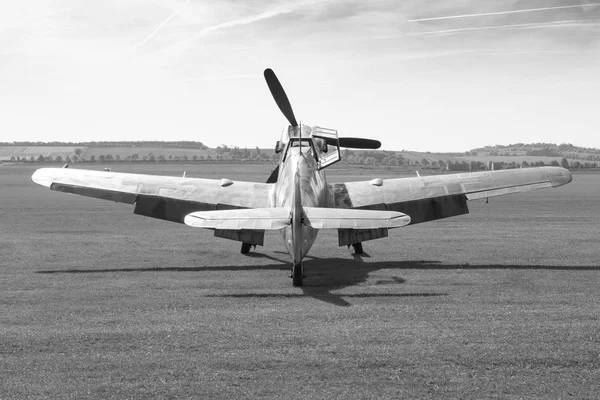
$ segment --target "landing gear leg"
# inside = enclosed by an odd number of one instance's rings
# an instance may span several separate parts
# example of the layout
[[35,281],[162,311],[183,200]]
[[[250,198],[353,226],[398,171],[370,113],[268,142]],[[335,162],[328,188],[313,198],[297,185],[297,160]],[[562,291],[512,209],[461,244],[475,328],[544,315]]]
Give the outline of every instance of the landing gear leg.
[[298,287],[303,285],[303,268],[301,263],[298,263],[293,265],[292,273],[293,285],[294,287]]
[[250,252],[252,245],[253,244],[247,243],[242,243],[241,250],[241,254],[248,254]]
[[356,243],[352,244],[352,245],[354,249],[355,254],[363,254],[363,250],[362,243],[358,242],[360,243]]

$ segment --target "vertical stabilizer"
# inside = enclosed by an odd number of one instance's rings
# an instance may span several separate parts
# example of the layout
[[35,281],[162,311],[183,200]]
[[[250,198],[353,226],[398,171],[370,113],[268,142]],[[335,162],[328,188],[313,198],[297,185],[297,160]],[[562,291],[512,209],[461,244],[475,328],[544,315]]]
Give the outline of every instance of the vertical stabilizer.
[[293,204],[292,209],[292,235],[293,259],[294,264],[300,263],[302,259],[302,206],[301,201],[300,178],[299,163],[294,176]]

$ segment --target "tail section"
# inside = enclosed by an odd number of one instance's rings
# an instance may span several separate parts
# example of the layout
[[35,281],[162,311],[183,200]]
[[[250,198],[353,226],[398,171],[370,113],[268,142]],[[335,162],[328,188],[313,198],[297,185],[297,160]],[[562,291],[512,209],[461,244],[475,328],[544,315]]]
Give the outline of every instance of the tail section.
[[367,229],[390,228],[398,228],[409,224],[411,220],[409,216],[402,213],[391,211],[344,209],[321,208],[305,207],[304,210],[306,217],[304,224],[315,229]]
[[301,226],[308,226],[314,229],[363,229],[396,228],[408,225],[411,220],[409,216],[398,212],[388,211],[306,207],[302,208],[299,203],[295,203],[292,209],[283,207],[271,208],[243,209],[208,211],[195,212],[187,215],[184,220],[185,224],[194,227],[214,229],[251,230],[278,230],[293,225],[293,241],[301,240]]
[[184,224],[194,227],[213,229],[222,229],[239,230],[243,229],[252,230],[278,230],[289,226],[291,221],[291,214],[289,208],[257,208],[255,209],[242,209],[228,210],[206,211],[194,212],[187,215],[184,219]]

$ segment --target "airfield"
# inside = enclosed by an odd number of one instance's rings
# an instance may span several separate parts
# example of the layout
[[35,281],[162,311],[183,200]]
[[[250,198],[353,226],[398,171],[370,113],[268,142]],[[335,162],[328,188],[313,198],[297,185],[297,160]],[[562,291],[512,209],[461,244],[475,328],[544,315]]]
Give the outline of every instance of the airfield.
[[[267,233],[264,246],[249,255],[240,254],[240,243],[212,237],[213,232],[135,215],[129,205],[52,192],[32,183],[29,177],[38,166],[0,166],[1,241],[0,266],[1,284],[0,398],[455,398],[599,398],[600,390],[600,173],[574,174],[573,182],[563,187],[469,202],[470,214],[393,230],[387,238],[363,243],[366,254],[359,257],[337,243],[336,231],[322,231],[304,263],[307,277],[302,288],[292,288],[289,257],[278,234]],[[112,165],[117,171],[187,176],[264,182],[275,165],[271,163]],[[392,169],[337,166],[327,173],[330,182],[406,176]]]

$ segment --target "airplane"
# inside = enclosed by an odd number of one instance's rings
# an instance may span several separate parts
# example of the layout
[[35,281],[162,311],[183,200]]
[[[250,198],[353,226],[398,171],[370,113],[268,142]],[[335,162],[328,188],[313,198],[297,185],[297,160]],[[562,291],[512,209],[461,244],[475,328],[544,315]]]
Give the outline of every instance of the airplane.
[[137,174],[67,168],[42,168],[35,171],[31,180],[55,191],[91,197],[134,205],[134,214],[181,223],[194,227],[214,230],[214,236],[241,242],[241,253],[248,254],[253,246],[264,245],[264,235],[267,230],[279,230],[291,259],[291,275],[293,286],[302,286],[304,277],[302,262],[322,229],[338,229],[338,246],[353,246],[355,253],[363,253],[362,242],[387,237],[390,229],[469,213],[466,201],[565,185],[573,179],[568,169],[557,167],[539,167],[388,179],[375,178],[367,181],[328,184],[324,169],[341,160],[340,147],[371,149],[379,148],[381,143],[373,139],[338,137],[337,130],[297,123],[289,98],[272,69],[265,69],[264,76],[275,102],[289,123],[274,150],[281,155],[280,161],[266,183],[235,181],[228,179],[206,179]]

